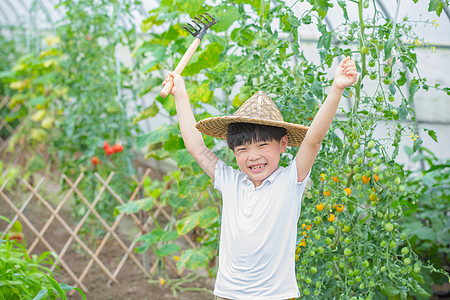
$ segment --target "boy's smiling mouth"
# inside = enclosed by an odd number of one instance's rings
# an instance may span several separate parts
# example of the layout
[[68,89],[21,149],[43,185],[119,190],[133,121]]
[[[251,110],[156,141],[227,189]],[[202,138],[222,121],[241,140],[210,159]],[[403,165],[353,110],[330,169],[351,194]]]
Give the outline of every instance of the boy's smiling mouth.
[[262,164],[258,164],[249,166],[250,170],[252,170],[254,172],[259,172],[266,168],[267,163],[260,163]]

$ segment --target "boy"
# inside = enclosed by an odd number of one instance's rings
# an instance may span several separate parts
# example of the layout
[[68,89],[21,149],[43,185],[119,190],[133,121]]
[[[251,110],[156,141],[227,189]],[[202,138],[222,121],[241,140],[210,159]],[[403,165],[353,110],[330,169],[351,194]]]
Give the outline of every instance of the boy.
[[[216,299],[264,299],[277,300],[300,297],[295,275],[295,253],[298,221],[301,208],[301,197],[309,177],[309,173],[335,114],[344,89],[356,82],[357,76],[355,62],[346,57],[337,68],[332,86],[327,97],[314,119],[310,127],[285,122],[276,106],[264,92],[258,92],[243,104],[233,116],[215,117],[206,119],[196,123],[182,77],[172,72],[165,78],[164,85],[170,77],[174,77],[174,86],[171,93],[174,97],[182,136],[187,149],[202,168],[214,180],[214,187],[222,192],[223,203],[219,257],[219,267],[214,292]],[[216,137],[226,139],[235,156],[240,171],[230,168],[205,146],[201,132]],[[288,146],[300,146],[296,157],[287,168],[278,167],[280,156]]]

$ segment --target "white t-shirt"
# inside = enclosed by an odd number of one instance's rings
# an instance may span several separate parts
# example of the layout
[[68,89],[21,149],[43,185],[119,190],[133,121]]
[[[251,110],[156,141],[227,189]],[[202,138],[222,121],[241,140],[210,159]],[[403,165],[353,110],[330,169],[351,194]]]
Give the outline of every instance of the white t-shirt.
[[247,175],[241,171],[236,170],[219,160],[216,165],[214,187],[222,192],[223,203],[219,257],[219,267],[215,285],[214,294],[219,297],[242,300],[261,300],[266,299],[277,300],[300,297],[295,275],[295,253],[297,233],[297,224],[301,209],[301,198],[310,174],[301,183],[297,183],[297,174],[295,160],[286,168],[280,167],[266,179],[256,188]]

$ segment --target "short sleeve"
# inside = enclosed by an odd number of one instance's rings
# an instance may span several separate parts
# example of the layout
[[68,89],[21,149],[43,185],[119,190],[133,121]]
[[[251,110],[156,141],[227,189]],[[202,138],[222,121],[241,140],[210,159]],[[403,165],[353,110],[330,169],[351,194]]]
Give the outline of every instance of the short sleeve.
[[226,187],[230,185],[230,183],[235,181],[235,177],[238,176],[238,171],[227,165],[220,159],[219,159],[216,164],[215,170],[214,181],[214,188],[220,191],[222,191],[222,187]]
[[296,164],[295,160],[292,160],[290,164],[286,167],[286,172],[289,179],[295,181],[294,185],[295,183],[296,188],[302,191],[303,191],[307,184],[310,178],[311,168],[303,181],[299,182],[297,182],[297,173]]

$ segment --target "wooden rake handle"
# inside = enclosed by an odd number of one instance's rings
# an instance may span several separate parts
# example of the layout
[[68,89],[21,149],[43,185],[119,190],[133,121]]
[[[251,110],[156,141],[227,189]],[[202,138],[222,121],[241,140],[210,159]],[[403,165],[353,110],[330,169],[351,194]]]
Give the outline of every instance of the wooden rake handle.
[[[176,67],[174,71],[176,73],[180,75],[186,66],[196,50],[200,43],[200,39],[199,38],[195,38],[194,40],[186,51],[185,53]],[[160,96],[164,98],[169,94],[174,84],[173,78],[171,77],[164,86],[160,93]]]

